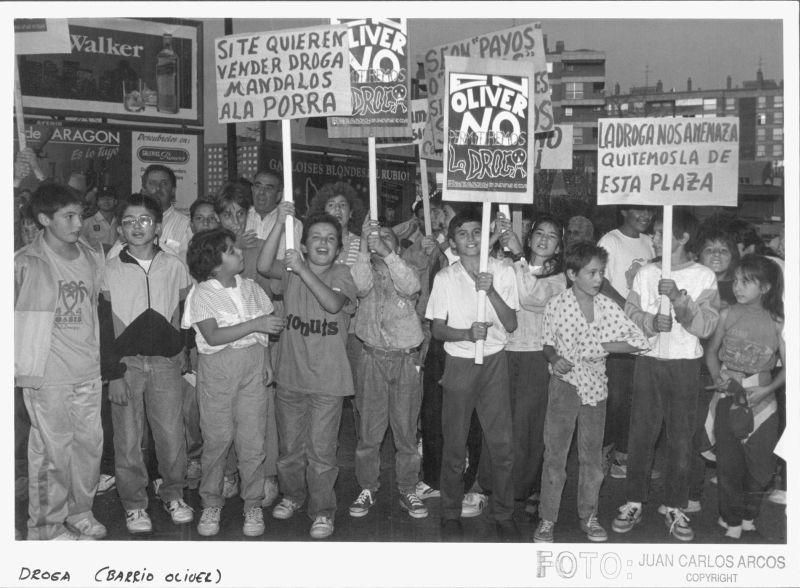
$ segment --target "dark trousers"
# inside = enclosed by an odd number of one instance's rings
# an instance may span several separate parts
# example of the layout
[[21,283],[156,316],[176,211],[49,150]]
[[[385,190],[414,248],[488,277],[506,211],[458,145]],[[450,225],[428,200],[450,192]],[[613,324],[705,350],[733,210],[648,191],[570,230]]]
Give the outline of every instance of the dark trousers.
[[635,391],[631,410],[626,495],[629,501],[646,502],[652,461],[656,442],[664,421],[666,436],[666,463],[664,497],[664,504],[669,507],[685,508],[688,499],[689,475],[699,380],[700,359],[659,360],[651,357],[638,357],[635,361],[633,382]]
[[[442,405],[443,391],[440,381],[444,373],[446,355],[443,349],[443,342],[431,338],[429,349],[425,357],[423,372],[423,394],[420,417],[423,451],[421,472],[422,480],[434,489],[440,489],[440,479],[443,441],[442,432]],[[464,492],[468,491],[475,481],[482,448],[482,433],[477,414],[473,411],[466,443],[469,466],[464,473]]]
[[[718,486],[719,490],[719,512],[724,521],[730,526],[739,526],[743,519],[752,520],[758,516],[763,492],[766,486],[758,482],[749,472],[745,456],[745,448],[741,441],[734,436],[730,425],[729,414],[733,400],[730,396],[721,399],[717,405],[714,428],[716,440]],[[774,413],[760,426],[759,435],[770,429],[777,441],[778,418]],[[763,458],[775,460],[774,454]]]
[[607,414],[603,442],[603,446],[613,445],[615,450],[624,454],[628,453],[628,444],[632,397],[633,397],[633,376],[635,357],[625,354],[610,354],[606,361],[606,370],[608,381]]
[[705,387],[713,383],[711,377],[706,371],[700,374],[700,383],[697,405],[694,431],[692,439],[692,451],[690,469],[689,491],[688,498],[695,501],[701,501],[707,463],[701,452],[707,449],[704,445],[706,440],[705,425],[710,402],[714,394],[714,390],[706,390]]
[[30,418],[25,406],[21,387],[14,387],[14,426],[15,448],[15,479],[27,478],[28,474],[28,461],[27,457],[28,441],[31,425]]
[[103,447],[100,468],[101,474],[113,476],[115,472],[113,433],[113,429],[111,413],[111,405],[108,394],[108,385],[103,385],[101,400],[101,423],[103,431]]
[[505,352],[501,352],[485,357],[482,365],[475,364],[473,359],[447,356],[442,384],[444,390],[442,413],[443,446],[441,475],[442,515],[444,519],[456,519],[460,517],[463,495],[462,476],[467,436],[473,411],[477,411],[491,461],[492,493],[490,500],[494,517],[497,521],[510,520],[513,514],[514,504],[512,475],[513,459],[513,450],[507,358]]
[[512,416],[512,427],[514,443],[514,459],[513,474],[515,500],[524,500],[534,492],[540,491],[544,446],[544,424],[548,401],[548,387],[549,379],[548,364],[542,352],[513,352],[507,352],[508,360],[510,397]]

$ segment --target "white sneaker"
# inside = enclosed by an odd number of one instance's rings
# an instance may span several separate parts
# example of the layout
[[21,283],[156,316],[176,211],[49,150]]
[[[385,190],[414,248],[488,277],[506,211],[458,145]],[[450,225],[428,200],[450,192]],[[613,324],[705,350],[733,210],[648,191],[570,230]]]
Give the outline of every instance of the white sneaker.
[[107,530],[105,526],[98,522],[91,512],[87,517],[73,523],[66,523],[67,528],[71,531],[77,533],[83,538],[98,540],[105,538],[107,534]]
[[128,532],[135,535],[139,534],[152,533],[152,523],[150,517],[144,509],[126,510],[126,525]]
[[[688,500],[687,507],[681,510],[686,513],[696,513],[702,511],[702,506],[700,501]],[[657,512],[662,515],[666,515],[668,509],[666,505],[662,504],[658,507]]]
[[239,494],[238,483],[238,478],[237,474],[232,474],[234,475],[224,477],[223,486],[222,496],[227,499],[235,497]]
[[279,495],[279,488],[276,476],[267,476],[264,485],[265,496],[262,502],[262,507],[266,508],[272,505]]
[[[751,532],[756,531],[756,527],[753,520],[744,520],[743,518],[741,525],[741,530]],[[731,528],[724,520],[720,515],[717,522],[719,526],[726,530]]]
[[786,490],[774,489],[768,496],[769,501],[775,504],[782,505],[786,505]]
[[192,522],[194,516],[193,513],[193,509],[181,499],[177,499],[163,504],[165,510],[170,513],[173,523],[178,524],[184,524]]
[[471,492],[464,495],[462,502],[462,506],[461,517],[466,518],[473,518],[481,515],[488,502],[488,497],[481,493]]
[[80,540],[80,535],[71,531],[67,529],[65,531],[49,540],[56,541],[75,541]]
[[99,480],[96,495],[101,495],[106,493],[115,488],[115,476],[110,475],[106,474],[101,474]]
[[250,537],[254,537],[263,535],[265,531],[265,527],[262,508],[255,505],[245,512],[244,514],[243,535]]
[[426,500],[430,498],[438,498],[442,495],[439,490],[434,489],[424,482],[420,481],[416,484],[415,491],[418,498],[422,500]]
[[315,539],[324,539],[331,536],[334,531],[334,526],[333,522],[329,517],[323,516],[317,516],[314,521],[310,530],[310,536]]
[[200,520],[197,526],[197,531],[200,536],[213,536],[218,534],[220,528],[221,508],[219,507],[207,507],[202,510]]
[[300,505],[288,498],[284,497],[277,506],[273,508],[272,516],[277,519],[285,520],[291,518],[296,511],[300,508]]

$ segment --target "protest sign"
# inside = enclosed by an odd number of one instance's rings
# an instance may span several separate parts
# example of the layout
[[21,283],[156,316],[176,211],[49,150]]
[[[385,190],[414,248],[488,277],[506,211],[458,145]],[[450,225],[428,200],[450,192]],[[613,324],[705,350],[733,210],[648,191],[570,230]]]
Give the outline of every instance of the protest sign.
[[535,138],[535,169],[572,169],[573,139],[573,125],[555,125],[552,132],[545,135],[537,135]]
[[534,98],[536,106],[534,120],[536,133],[548,132],[553,129],[554,123],[542,30],[538,23],[530,23],[432,48],[425,53],[425,67],[429,106],[429,129],[434,141],[433,152],[439,152],[443,149],[444,109],[443,99],[445,60],[446,56],[466,56],[484,59],[504,59],[518,61],[533,62],[533,73],[535,80],[535,91]]
[[332,19],[333,24],[340,23],[348,26],[349,58],[352,99],[352,117],[332,117],[328,122],[328,135],[333,138],[348,137],[408,137],[410,133],[409,120],[410,82],[406,18],[363,18],[359,19]]
[[352,109],[347,27],[343,25],[310,27],[302,29],[231,35],[215,39],[217,103],[217,117],[219,123],[290,119],[351,114]]
[[516,62],[455,57],[447,57],[445,95],[447,99],[445,111],[444,199],[477,202],[497,202],[533,204],[533,160],[529,155],[533,133],[532,107],[533,83],[532,71],[524,64]]
[[597,182],[598,204],[721,206],[736,206],[738,193],[739,127],[738,117],[691,118],[678,117],[658,118],[598,119],[598,177]]
[[417,145],[422,146],[425,137],[425,133],[428,116],[428,102],[426,98],[411,100],[411,121],[412,143]]

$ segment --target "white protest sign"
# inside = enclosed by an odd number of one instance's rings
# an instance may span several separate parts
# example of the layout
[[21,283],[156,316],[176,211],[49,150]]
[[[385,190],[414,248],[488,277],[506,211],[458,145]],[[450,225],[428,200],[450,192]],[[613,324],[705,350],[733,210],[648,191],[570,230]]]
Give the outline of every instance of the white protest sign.
[[738,189],[739,117],[686,118],[682,117],[665,117],[661,118],[598,119],[598,178],[597,182],[598,204],[722,206],[736,206]]
[[428,100],[424,98],[420,99],[411,100],[411,117],[412,143],[417,145],[422,146],[425,135],[425,129],[428,118]]
[[[426,80],[429,104],[429,129],[434,141],[432,152],[439,152],[443,149],[444,109],[444,73],[446,56],[466,56],[484,59],[504,59],[518,61],[533,62],[533,69],[531,73],[535,79],[535,92],[534,99],[536,106],[534,118],[536,134],[553,130],[554,123],[542,30],[538,23],[530,23],[431,48],[425,54],[425,64]],[[425,157],[432,158],[426,150]]]
[[499,202],[525,204],[533,204],[533,160],[530,156],[533,133],[533,72],[529,65],[521,62],[453,57],[446,57],[445,144],[443,166],[445,177],[442,199],[476,202]]
[[347,116],[352,113],[348,35],[346,25],[335,25],[300,29],[231,35],[215,39],[217,103],[218,123],[227,123],[266,120],[284,120],[310,117]]
[[556,125],[551,133],[543,135],[537,135],[535,139],[535,169],[572,169],[573,141],[573,125]]

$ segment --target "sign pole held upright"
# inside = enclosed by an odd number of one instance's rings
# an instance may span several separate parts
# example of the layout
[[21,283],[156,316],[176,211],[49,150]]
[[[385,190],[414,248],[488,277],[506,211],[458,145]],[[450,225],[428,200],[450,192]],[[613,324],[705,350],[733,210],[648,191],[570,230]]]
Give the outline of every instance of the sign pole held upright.
[[[483,273],[488,271],[489,244],[490,232],[491,214],[492,202],[484,202],[482,206],[481,245],[479,263],[479,271]],[[477,306],[478,322],[485,322],[486,318],[486,306],[487,292],[479,289]],[[484,354],[484,340],[476,340],[475,360],[475,364],[483,364]]]
[[375,136],[371,135],[368,137],[369,167],[369,208],[370,220],[378,221],[377,179],[376,152],[376,147]]
[[430,204],[428,180],[427,169],[427,162],[424,158],[420,157],[420,168],[421,182],[422,198],[424,217],[425,236],[432,236],[432,225],[430,209]]
[[[663,205],[662,245],[662,266],[661,279],[671,279],[671,250],[673,234],[672,226],[673,224],[673,205]],[[663,356],[667,354],[669,350],[669,341],[670,335],[667,331],[659,334],[658,344],[659,346],[659,356]],[[665,295],[660,296],[659,314],[669,315],[671,312],[671,304],[669,298]]]
[[[283,199],[288,202],[293,202],[292,162],[291,151],[291,119],[281,119],[282,133],[283,175]],[[294,217],[288,216],[285,222],[285,250],[294,248]]]

